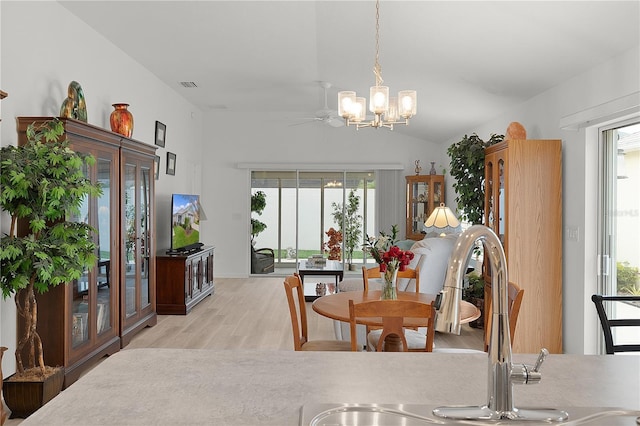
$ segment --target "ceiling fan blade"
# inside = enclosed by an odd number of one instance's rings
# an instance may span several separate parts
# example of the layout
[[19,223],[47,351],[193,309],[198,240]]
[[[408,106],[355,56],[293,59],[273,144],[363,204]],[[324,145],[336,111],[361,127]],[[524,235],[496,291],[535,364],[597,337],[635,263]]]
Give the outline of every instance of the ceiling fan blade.
[[335,128],[342,127],[345,125],[345,122],[341,119],[337,117],[332,117],[325,121],[330,126]]
[[304,125],[313,123],[317,121],[322,121],[321,119],[317,118],[313,117],[315,118],[302,118],[299,120],[306,120],[306,121],[298,123],[289,124],[288,127],[290,127]]

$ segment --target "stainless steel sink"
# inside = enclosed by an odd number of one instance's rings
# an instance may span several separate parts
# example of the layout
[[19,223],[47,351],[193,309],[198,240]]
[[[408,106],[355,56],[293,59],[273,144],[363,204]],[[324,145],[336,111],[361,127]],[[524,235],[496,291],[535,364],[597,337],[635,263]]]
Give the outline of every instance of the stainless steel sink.
[[[306,404],[301,408],[300,426],[374,426],[378,425],[391,426],[458,425],[532,425],[533,422],[508,420],[491,421],[473,420],[451,420],[435,417],[431,412],[437,406],[432,406],[416,404],[349,404],[338,403],[334,404]],[[585,407],[562,408],[569,414],[569,420],[565,422],[555,422],[546,424],[573,426],[584,425],[592,426],[605,424],[609,426],[638,426],[637,419],[640,415],[640,411],[634,411],[611,408]]]

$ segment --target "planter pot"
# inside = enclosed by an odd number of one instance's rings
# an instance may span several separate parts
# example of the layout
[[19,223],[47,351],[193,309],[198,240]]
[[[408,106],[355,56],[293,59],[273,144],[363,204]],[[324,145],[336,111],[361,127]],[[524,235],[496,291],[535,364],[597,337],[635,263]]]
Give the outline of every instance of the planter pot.
[[44,381],[10,381],[13,375],[3,381],[3,395],[7,406],[11,411],[10,418],[26,418],[56,396],[62,390],[64,379],[64,372],[63,368],[58,368],[55,373],[44,379]]
[[[3,398],[2,397],[2,390],[0,387],[0,426],[4,424],[6,420],[7,414],[4,408],[4,404],[2,402]],[[0,379],[3,379],[2,370],[2,360],[4,352],[9,348],[3,346],[1,347],[0,348]]]
[[471,298],[470,302],[480,310],[481,314],[479,318],[469,323],[470,327],[475,328],[483,328],[484,326],[484,299],[478,298]]

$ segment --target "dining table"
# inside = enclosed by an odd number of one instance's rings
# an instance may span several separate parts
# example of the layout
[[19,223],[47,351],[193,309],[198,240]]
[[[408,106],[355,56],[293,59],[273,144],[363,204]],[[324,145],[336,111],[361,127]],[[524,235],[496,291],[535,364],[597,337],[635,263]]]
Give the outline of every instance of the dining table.
[[[350,291],[337,293],[323,296],[317,299],[311,304],[314,311],[323,316],[340,321],[349,322],[349,300],[353,300],[356,303],[381,299],[381,291],[377,290],[373,291]],[[480,310],[474,305],[466,301],[462,300],[460,303],[460,323],[463,324],[473,321],[479,318],[481,314]],[[397,293],[398,300],[404,300],[417,301],[429,304],[435,301],[437,295],[433,294],[399,291]],[[382,326],[382,318],[371,318],[357,318],[356,323],[372,326]],[[425,319],[410,318],[406,318],[404,324],[408,327],[418,327],[425,325]]]
[[[320,315],[339,321],[350,322],[349,309],[349,299],[357,303],[376,300],[381,300],[381,290],[371,291],[351,291],[341,292],[320,297],[312,302],[312,309]],[[464,324],[480,318],[481,312],[475,305],[461,299],[460,304],[460,323]],[[398,300],[404,300],[417,301],[429,304],[435,301],[437,295],[433,294],[423,293],[398,291],[397,296]],[[382,326],[382,317],[368,317],[366,318],[356,318],[356,323],[372,327],[378,327]],[[409,328],[424,327],[427,320],[424,318],[417,318],[405,317],[403,323],[404,326]],[[398,350],[399,346],[397,336],[387,336],[391,338],[389,343],[386,347]]]

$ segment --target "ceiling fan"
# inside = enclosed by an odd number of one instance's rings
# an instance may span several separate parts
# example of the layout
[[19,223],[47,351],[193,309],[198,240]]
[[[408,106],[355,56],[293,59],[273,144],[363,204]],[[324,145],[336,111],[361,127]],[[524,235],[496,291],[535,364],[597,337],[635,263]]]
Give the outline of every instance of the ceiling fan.
[[316,111],[314,117],[307,117],[302,120],[309,120],[309,121],[302,123],[293,124],[293,126],[302,124],[306,124],[314,122],[321,122],[328,125],[332,127],[341,127],[345,125],[344,120],[337,115],[337,110],[333,110],[328,107],[328,90],[332,85],[328,82],[320,81],[320,85],[324,90],[324,106],[320,109]]

